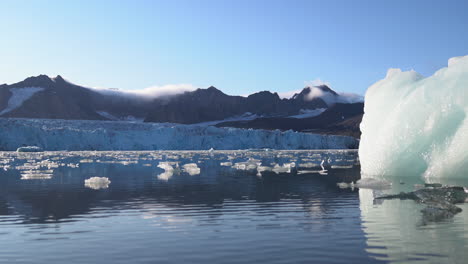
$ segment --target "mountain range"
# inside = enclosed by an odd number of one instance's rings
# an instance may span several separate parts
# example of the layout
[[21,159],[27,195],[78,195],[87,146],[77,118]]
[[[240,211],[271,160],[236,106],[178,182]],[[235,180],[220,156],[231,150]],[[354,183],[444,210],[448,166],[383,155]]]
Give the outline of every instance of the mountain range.
[[19,118],[34,118],[80,120],[119,120],[192,124],[202,123],[225,127],[232,127],[305,131],[321,133],[351,135],[359,138],[359,125],[363,112],[363,103],[348,100],[325,85],[306,87],[290,98],[280,98],[279,94],[266,91],[258,92],[245,97],[228,95],[213,86],[205,89],[198,89],[173,95],[153,97],[148,97],[112,89],[101,90],[80,86],[72,83],[59,76],[52,78],[45,75],[38,75],[10,85],[4,84],[0,86],[0,117]]

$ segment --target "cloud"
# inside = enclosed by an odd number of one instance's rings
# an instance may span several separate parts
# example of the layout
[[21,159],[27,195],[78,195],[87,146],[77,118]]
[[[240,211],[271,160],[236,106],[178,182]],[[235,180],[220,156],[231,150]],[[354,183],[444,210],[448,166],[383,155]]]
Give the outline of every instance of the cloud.
[[[106,88],[87,86],[81,86],[76,84],[72,82],[67,79],[60,77],[69,83],[78,86],[93,90],[98,92],[102,94],[109,95],[127,97],[132,97],[136,99],[152,99],[160,97],[168,97],[172,96],[186,92],[193,91],[197,89],[194,85],[190,84],[171,84],[160,86],[153,86],[146,88],[142,89],[130,90],[122,90],[115,88]],[[51,79],[55,81],[59,76]]]
[[[330,83],[328,82],[323,81],[319,78],[317,78],[317,79],[309,81],[304,81],[304,87],[309,87],[313,88],[317,86],[324,85],[328,85],[326,86],[331,87]],[[303,90],[301,89],[297,90],[295,90],[284,92],[279,92],[278,95],[282,98],[288,99],[295,95],[296,94],[298,94]],[[320,89],[312,89],[312,93],[308,95],[311,97],[307,100],[312,100],[313,98],[322,96],[323,94]]]
[[167,85],[159,86],[154,86],[142,89],[136,90],[123,90],[103,88],[89,88],[104,94],[109,95],[129,97],[133,97],[141,99],[152,99],[160,97],[168,97],[187,92],[196,90],[196,87],[190,84],[171,84]]

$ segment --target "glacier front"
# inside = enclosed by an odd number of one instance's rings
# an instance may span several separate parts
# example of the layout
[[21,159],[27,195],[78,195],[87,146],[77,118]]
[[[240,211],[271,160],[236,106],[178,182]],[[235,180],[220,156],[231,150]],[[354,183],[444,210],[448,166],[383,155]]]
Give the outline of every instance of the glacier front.
[[288,131],[274,131],[232,128],[219,128],[211,126],[189,125],[184,125],[164,123],[148,123],[113,121],[93,121],[38,119],[14,119],[0,118],[0,151],[11,151],[23,146],[36,146],[48,151],[66,150],[207,150],[211,148],[221,150],[254,149],[264,148],[279,149],[346,149],[357,148],[358,140],[351,137],[313,134]]
[[390,69],[384,79],[377,82],[368,89],[365,96],[364,116],[361,125],[362,134],[359,150],[362,171],[365,177],[388,176],[394,175],[405,176],[422,176],[426,181],[468,177],[468,165],[468,56],[449,59],[448,67],[440,69],[432,76],[425,78],[414,71],[403,72],[399,69]]

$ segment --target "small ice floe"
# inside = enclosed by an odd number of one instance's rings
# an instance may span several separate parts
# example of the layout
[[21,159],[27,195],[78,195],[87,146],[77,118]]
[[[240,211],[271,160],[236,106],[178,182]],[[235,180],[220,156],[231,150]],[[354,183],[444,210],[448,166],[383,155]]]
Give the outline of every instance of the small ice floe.
[[322,175],[327,175],[328,173],[326,172],[328,172],[325,168],[324,166],[325,162],[325,160],[322,160],[321,164],[320,162],[320,167],[323,169],[318,173]]
[[47,180],[52,178],[53,176],[53,175],[52,171],[47,170],[43,171],[37,170],[32,170],[28,171],[23,171],[21,174],[21,180]]
[[183,170],[191,176],[200,174],[200,168],[198,167],[196,163],[191,163],[183,165]]
[[308,163],[304,163],[298,164],[298,167],[303,168],[318,168],[320,165],[316,163],[306,162]]
[[256,168],[261,165],[261,162],[262,161],[251,158],[244,162],[239,162],[234,164],[233,167],[234,169],[241,170],[245,170],[247,171],[254,170],[258,169]]
[[332,165],[331,168],[334,169],[349,169],[353,168],[353,165]]
[[20,147],[15,151],[20,152],[41,152],[43,151],[42,148],[35,146],[23,146],[25,147]]
[[355,185],[354,184],[353,182],[348,183],[344,182],[340,182],[336,184],[338,185],[337,186],[342,189],[350,188],[353,189]]
[[110,186],[108,185],[112,182],[106,177],[91,177],[93,178],[86,179],[85,182],[85,187],[90,188],[96,190],[102,189],[106,189]]
[[271,171],[272,171],[272,168],[267,166],[258,166],[257,169],[258,172]]
[[285,173],[291,173],[293,167],[294,169],[295,167],[295,163],[293,162],[291,163],[286,163],[281,166],[277,164],[273,167],[272,171],[276,173],[276,174]]
[[391,188],[392,184],[391,182],[384,180],[375,179],[371,178],[362,178],[356,182],[355,187],[359,188],[372,189],[378,190],[387,189]]
[[305,174],[314,174],[319,173],[319,174],[323,171],[319,170],[298,170],[297,173],[298,175]]
[[[165,171],[157,176],[159,180],[162,180],[166,181],[170,179],[173,175],[174,173],[179,174],[180,174],[180,169],[178,165],[178,163],[166,162],[160,162],[158,166],[160,168],[164,170]],[[174,164],[175,164],[175,168],[171,165]]]
[[220,165],[222,166],[226,166],[231,167],[233,165],[232,162],[221,162]]
[[268,171],[272,171],[272,168],[267,166],[258,166],[257,169],[257,176],[260,177],[262,176],[262,172]]

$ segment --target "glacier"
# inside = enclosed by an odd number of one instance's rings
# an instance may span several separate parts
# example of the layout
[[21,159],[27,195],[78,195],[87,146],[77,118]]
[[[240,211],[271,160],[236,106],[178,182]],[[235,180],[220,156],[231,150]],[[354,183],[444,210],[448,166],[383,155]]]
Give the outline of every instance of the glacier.
[[357,148],[359,141],[353,137],[314,134],[289,131],[282,132],[277,130],[273,131],[232,128],[221,128],[210,126],[184,125],[167,123],[150,123],[115,121],[96,121],[74,120],[40,119],[0,118],[0,151],[13,151],[23,146],[36,146],[46,151],[52,151],[67,150],[71,151],[92,150],[102,151],[107,150],[207,150],[213,148],[219,150],[258,149],[264,148],[277,149],[348,149]]
[[365,97],[364,115],[360,127],[362,132],[359,153],[363,177],[400,176],[421,177],[427,181],[441,181],[453,178],[466,178],[468,169],[468,121],[467,117],[468,109],[468,56],[449,59],[448,67],[443,68],[426,78],[414,71],[402,71],[398,69],[390,69],[384,79],[379,81],[368,88]]

